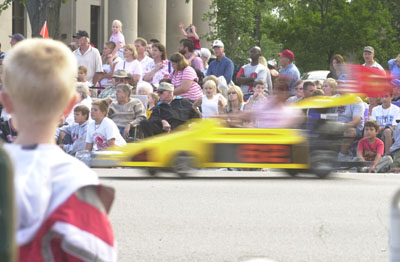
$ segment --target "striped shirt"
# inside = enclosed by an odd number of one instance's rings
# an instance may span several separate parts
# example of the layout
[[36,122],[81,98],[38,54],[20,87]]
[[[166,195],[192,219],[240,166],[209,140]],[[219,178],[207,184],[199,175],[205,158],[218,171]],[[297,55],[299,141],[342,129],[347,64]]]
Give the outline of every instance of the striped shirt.
[[169,77],[171,81],[175,88],[179,87],[182,83],[182,80],[192,80],[192,84],[190,88],[187,92],[179,95],[182,97],[187,98],[193,101],[194,101],[201,97],[203,93],[201,88],[198,83],[197,84],[198,79],[197,75],[194,69],[190,66],[188,66],[182,71],[172,72]]

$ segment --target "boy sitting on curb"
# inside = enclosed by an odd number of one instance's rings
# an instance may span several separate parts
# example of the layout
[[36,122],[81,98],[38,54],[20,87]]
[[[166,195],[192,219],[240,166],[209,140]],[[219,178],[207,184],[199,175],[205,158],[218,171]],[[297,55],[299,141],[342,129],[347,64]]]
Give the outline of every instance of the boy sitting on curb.
[[393,162],[392,158],[388,155],[382,157],[384,150],[384,146],[383,141],[376,137],[379,129],[379,126],[377,122],[373,120],[369,120],[365,122],[364,131],[364,137],[358,142],[357,153],[357,157],[359,161],[366,161],[371,162],[370,167],[364,167],[359,169],[359,172],[364,172],[373,173],[371,172],[379,173],[383,173],[389,171],[390,166]]

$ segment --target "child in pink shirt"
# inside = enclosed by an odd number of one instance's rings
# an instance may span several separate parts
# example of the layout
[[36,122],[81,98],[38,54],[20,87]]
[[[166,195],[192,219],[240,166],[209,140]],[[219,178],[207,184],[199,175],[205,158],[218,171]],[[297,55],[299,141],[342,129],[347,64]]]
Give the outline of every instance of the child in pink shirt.
[[123,34],[122,33],[122,23],[118,20],[114,20],[112,23],[112,34],[110,37],[109,41],[114,42],[116,46],[112,53],[112,55],[115,55],[117,53],[122,59],[123,57],[123,48],[125,44],[125,39]]

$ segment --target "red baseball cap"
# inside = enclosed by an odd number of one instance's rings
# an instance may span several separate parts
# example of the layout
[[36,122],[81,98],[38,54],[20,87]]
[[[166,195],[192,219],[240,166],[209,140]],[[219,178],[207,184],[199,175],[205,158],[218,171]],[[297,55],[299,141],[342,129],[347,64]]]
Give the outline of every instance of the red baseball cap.
[[292,51],[288,49],[287,49],[282,52],[277,54],[281,55],[280,56],[288,58],[289,60],[293,62],[294,60],[294,55]]

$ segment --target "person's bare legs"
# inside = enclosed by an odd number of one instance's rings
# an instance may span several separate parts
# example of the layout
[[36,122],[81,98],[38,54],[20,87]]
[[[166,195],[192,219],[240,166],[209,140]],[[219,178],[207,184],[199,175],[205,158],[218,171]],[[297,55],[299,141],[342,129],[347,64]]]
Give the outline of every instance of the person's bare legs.
[[384,154],[386,155],[390,153],[390,148],[392,145],[392,130],[388,128],[387,128],[383,131],[384,141]]
[[340,150],[340,153],[347,155],[349,149],[352,147],[357,134],[355,128],[349,128],[344,131],[344,138],[343,138]]

